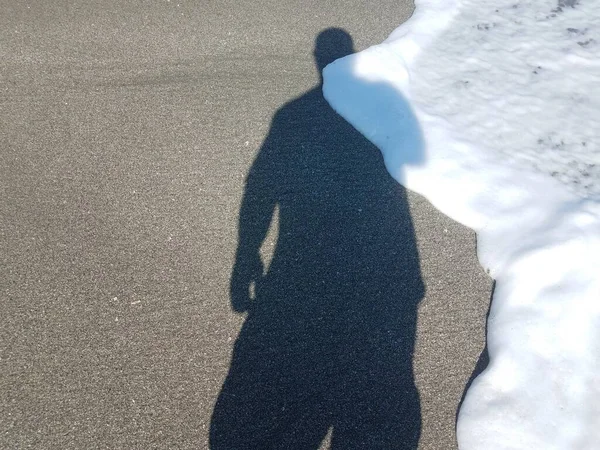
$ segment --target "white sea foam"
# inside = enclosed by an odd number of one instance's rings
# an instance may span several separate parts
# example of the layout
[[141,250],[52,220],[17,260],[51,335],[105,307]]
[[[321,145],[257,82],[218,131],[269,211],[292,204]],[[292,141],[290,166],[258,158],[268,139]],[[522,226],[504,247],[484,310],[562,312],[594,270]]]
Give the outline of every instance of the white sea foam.
[[489,366],[472,384],[459,415],[457,434],[460,450],[541,449],[600,449],[600,125],[600,1],[585,0],[417,0],[414,16],[396,30],[384,43],[335,62],[324,70],[324,93],[331,105],[382,150],[388,171],[402,184],[426,196],[438,209],[477,231],[479,260],[497,281],[488,323]]

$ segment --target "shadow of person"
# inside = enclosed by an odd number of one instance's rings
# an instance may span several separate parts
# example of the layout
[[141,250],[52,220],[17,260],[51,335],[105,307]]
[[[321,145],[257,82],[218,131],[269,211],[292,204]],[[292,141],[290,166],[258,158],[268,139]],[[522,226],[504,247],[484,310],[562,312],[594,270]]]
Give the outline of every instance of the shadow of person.
[[[234,311],[248,313],[234,349],[230,370],[215,406],[210,429],[210,449],[318,449],[327,433],[331,432],[331,449],[416,449],[421,425],[419,398],[413,378],[412,362],[418,303],[424,294],[414,233],[404,189],[387,174],[379,150],[332,110],[322,95],[321,84],[283,106],[273,117],[271,129],[249,172],[239,218],[239,244],[231,280],[231,300]],[[320,72],[329,62],[353,52],[351,37],[341,29],[327,29],[317,37],[315,55]],[[265,274],[258,251],[270,227],[278,214],[279,232],[271,264]],[[379,85],[378,90],[383,95],[400,96],[394,89]]]

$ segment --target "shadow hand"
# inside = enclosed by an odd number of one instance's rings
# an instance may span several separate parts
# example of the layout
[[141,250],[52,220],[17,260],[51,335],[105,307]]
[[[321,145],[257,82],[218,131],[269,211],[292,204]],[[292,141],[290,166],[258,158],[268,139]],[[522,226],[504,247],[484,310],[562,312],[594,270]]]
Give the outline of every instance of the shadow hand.
[[257,288],[263,276],[264,267],[260,256],[257,252],[251,255],[238,256],[232,273],[230,285],[231,306],[234,311],[240,313],[248,311],[251,307],[253,301],[254,301]]

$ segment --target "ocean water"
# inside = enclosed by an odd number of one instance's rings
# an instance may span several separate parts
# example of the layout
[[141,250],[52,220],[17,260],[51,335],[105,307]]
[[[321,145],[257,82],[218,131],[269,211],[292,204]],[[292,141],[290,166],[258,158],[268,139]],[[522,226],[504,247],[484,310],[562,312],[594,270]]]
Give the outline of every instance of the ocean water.
[[600,449],[600,126],[600,3],[590,0],[418,0],[413,17],[396,29],[384,43],[332,63],[324,72],[324,93],[332,107],[382,150],[388,171],[405,186],[426,196],[442,212],[477,231],[479,261],[497,282],[488,323],[489,366],[470,387],[459,414],[457,437],[461,450],[540,449]]

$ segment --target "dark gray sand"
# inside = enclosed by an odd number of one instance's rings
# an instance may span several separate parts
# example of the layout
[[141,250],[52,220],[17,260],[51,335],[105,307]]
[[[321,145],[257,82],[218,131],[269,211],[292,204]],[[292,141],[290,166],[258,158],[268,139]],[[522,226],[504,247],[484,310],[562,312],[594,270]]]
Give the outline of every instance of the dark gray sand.
[[[381,41],[412,12],[410,2],[338,0],[323,2],[261,1],[162,2],[2,2],[0,18],[0,447],[8,449],[172,449],[317,448],[403,448],[455,449],[455,412],[482,349],[491,282],[476,260],[475,234],[438,213],[427,201],[398,187],[386,174],[377,151],[330,110],[319,94],[319,74],[314,56],[316,36],[328,27],[340,27],[353,38],[356,51]],[[321,65],[342,50],[327,40],[337,32],[326,34],[315,52]],[[261,278],[256,256],[263,237],[262,253],[268,272]],[[252,284],[257,298],[245,295]]]

